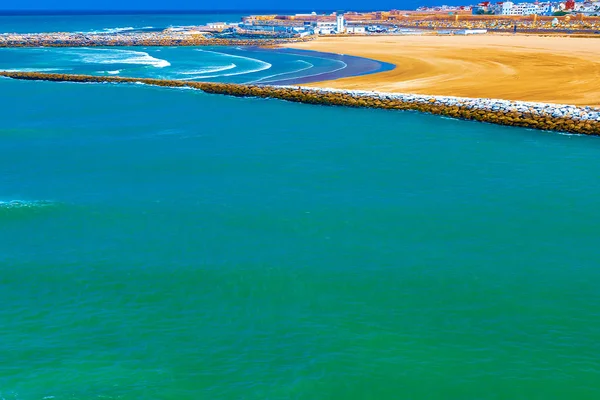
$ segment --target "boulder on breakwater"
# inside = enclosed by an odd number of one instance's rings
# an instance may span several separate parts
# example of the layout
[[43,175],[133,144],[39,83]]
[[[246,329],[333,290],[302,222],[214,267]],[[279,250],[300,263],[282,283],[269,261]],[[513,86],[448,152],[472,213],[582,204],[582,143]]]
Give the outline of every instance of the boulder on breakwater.
[[0,72],[0,76],[16,79],[73,82],[143,83],[150,85],[170,87],[189,87],[209,93],[243,97],[273,98],[302,103],[354,107],[377,108],[395,110],[411,110],[446,116],[459,119],[480,121],[504,125],[591,135],[600,135],[600,109],[591,107],[579,107],[575,106],[501,100],[464,98],[453,97],[355,91],[287,86],[254,85],[184,81],[143,78],[132,78],[26,72]]

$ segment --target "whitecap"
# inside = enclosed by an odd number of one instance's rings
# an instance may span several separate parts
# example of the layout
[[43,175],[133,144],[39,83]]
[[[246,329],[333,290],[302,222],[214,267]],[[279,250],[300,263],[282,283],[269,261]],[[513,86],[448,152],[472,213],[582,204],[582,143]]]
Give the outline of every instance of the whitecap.
[[237,67],[237,65],[233,63],[231,63],[227,65],[215,66],[209,66],[195,70],[189,71],[178,72],[178,74],[183,75],[198,75],[202,74],[219,72],[232,69]]
[[167,60],[159,59],[151,56],[147,53],[138,51],[114,49],[102,49],[80,48],[82,49],[71,50],[65,53],[72,55],[77,56],[81,62],[93,64],[125,64],[148,65],[158,68],[163,68],[172,65]]
[[253,58],[241,56],[234,55],[213,51],[201,49],[196,49],[196,51],[210,53],[226,57],[231,58],[241,59],[249,61],[257,65],[257,67],[237,72],[223,74],[209,75],[203,75],[195,76],[189,79],[192,79],[223,77],[241,75],[248,74],[265,70],[269,69],[273,66],[270,63],[260,60]]
[[[341,67],[328,71],[318,73],[309,75],[305,75],[300,77],[296,77],[281,79],[277,79],[273,81],[275,82],[279,82],[286,81],[303,78],[312,77],[318,76],[335,72],[342,70],[346,68],[347,68],[347,64],[345,62],[338,60],[330,60],[342,64]],[[266,83],[268,82],[264,82],[262,83]]]
[[122,32],[131,31],[135,29],[134,27],[117,27],[115,28],[104,28],[101,30],[97,30],[81,32],[77,32],[77,33],[90,34],[104,34],[108,33],[109,34],[114,33],[118,33]]
[[273,80],[270,78],[273,78],[279,76],[283,76],[287,75],[304,71],[312,68],[315,66],[311,63],[303,60],[294,60],[299,63],[305,64],[308,66],[296,70],[267,76],[261,78],[250,82],[245,82],[248,84],[258,83],[260,82],[267,83]]
[[136,28],[132,27],[118,27],[116,28],[107,28],[103,29],[104,32],[109,33],[116,33],[134,30]]
[[12,200],[7,201],[0,201],[0,210],[5,209],[15,209],[34,208],[38,208],[54,206],[56,204],[49,201],[42,200],[44,201],[40,201]]
[[66,70],[68,69],[54,68],[20,68],[16,69],[2,70],[5,72],[48,72]]

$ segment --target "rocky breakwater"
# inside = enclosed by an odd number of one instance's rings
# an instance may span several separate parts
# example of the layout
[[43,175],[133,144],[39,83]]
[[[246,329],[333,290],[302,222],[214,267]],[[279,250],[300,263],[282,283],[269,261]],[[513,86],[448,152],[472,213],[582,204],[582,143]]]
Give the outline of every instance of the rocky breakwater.
[[172,32],[165,31],[157,32],[115,33],[117,34],[51,33],[14,34],[0,34],[0,48],[15,47],[87,47],[110,46],[273,46],[306,41],[313,38],[279,38],[275,37],[269,38],[237,38],[233,37],[229,38],[208,37],[202,34],[188,34],[180,32]]
[[0,72],[0,76],[17,79],[76,82],[142,83],[150,85],[173,87],[188,87],[201,90],[207,93],[229,95],[239,97],[249,97],[272,98],[302,103],[397,110],[413,110],[460,119],[487,122],[496,124],[591,135],[600,135],[600,108],[529,102],[437,96],[328,89],[288,86],[250,85],[138,78],[131,78],[25,72]]

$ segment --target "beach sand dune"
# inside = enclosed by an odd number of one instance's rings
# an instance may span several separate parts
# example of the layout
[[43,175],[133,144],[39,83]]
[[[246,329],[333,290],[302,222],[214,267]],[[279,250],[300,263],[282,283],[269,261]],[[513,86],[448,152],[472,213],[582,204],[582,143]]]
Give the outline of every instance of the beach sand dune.
[[421,94],[495,98],[581,105],[600,105],[600,39],[590,38],[526,36],[522,35],[483,35],[479,36],[370,36],[344,37],[322,37],[315,41],[290,45],[290,47],[366,57],[395,64],[397,69],[391,71],[318,83],[309,86],[415,93]]

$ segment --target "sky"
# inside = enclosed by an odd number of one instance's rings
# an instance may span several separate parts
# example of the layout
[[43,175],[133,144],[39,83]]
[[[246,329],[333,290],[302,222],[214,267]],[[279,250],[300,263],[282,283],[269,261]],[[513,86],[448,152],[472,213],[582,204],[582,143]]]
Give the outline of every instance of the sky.
[[315,10],[366,10],[413,9],[421,5],[448,4],[457,4],[455,0],[371,0],[366,2],[362,0],[304,0],[300,2],[291,2],[279,0],[229,0],[225,1],[205,0],[103,0],[98,2],[82,0],[0,0],[0,10],[212,10],[216,9],[221,10],[300,10],[304,11]]

